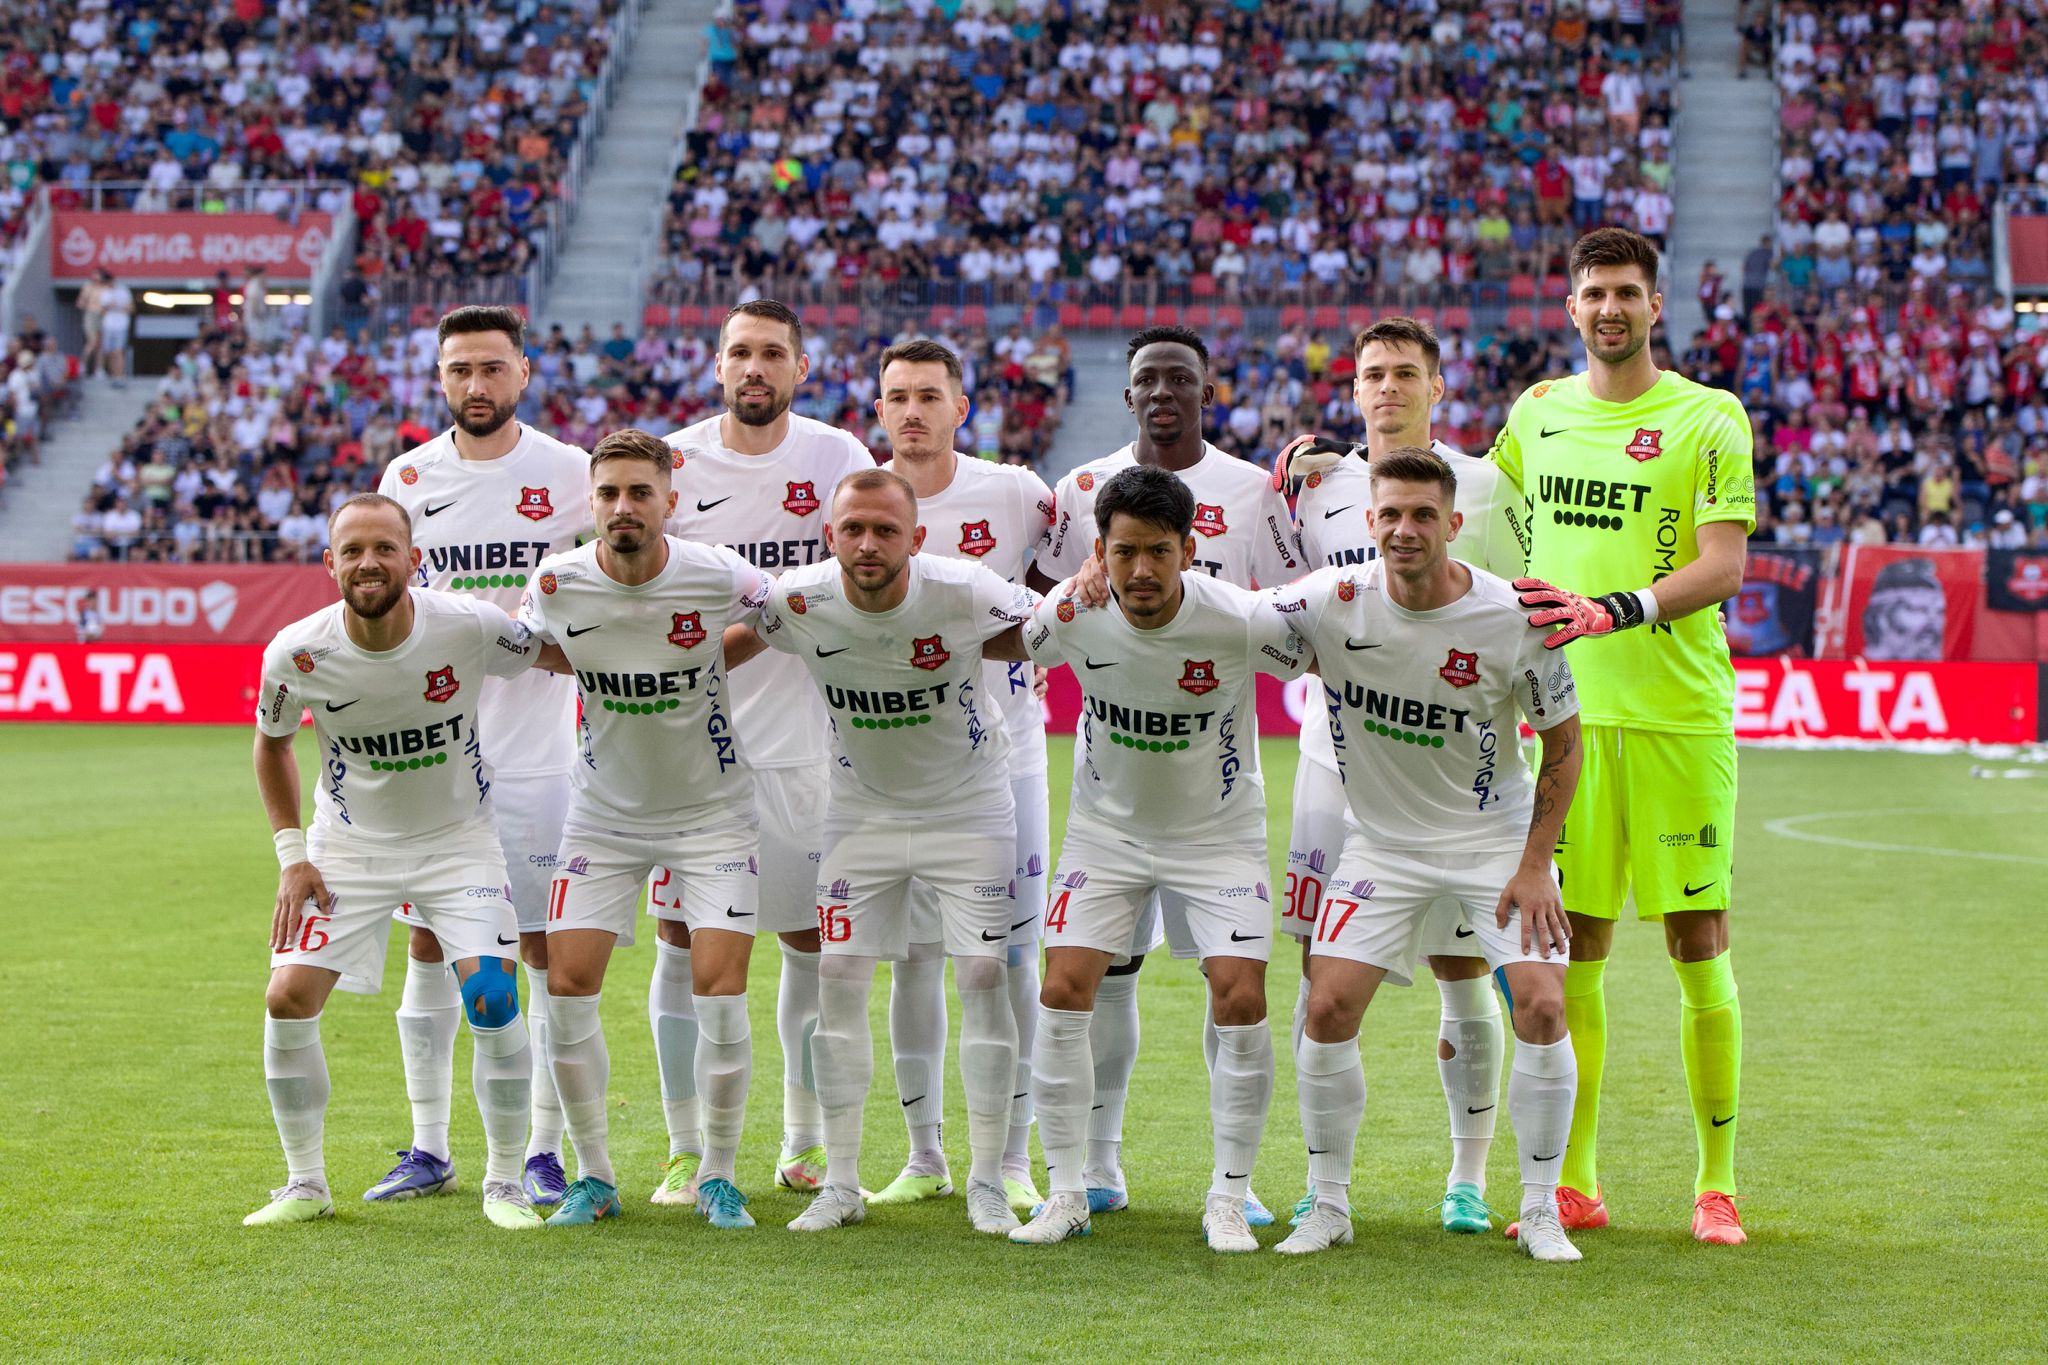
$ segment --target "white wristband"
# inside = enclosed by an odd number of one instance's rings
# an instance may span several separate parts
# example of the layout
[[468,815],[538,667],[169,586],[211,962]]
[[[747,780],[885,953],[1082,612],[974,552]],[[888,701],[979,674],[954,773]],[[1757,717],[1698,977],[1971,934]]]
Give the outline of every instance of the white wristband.
[[280,868],[287,869],[297,864],[309,861],[304,831],[296,828],[274,831],[273,841]]
[[1659,620],[1659,605],[1653,590],[1645,588],[1635,594],[1642,610],[1643,618],[1640,624],[1645,627],[1653,626]]

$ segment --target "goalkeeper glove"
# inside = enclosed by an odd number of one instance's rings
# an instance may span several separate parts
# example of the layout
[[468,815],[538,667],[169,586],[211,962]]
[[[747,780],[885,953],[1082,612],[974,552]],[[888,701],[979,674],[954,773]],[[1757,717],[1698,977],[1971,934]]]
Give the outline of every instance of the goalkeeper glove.
[[1655,622],[1658,618],[1657,602],[1650,592],[1619,591],[1592,598],[1561,589],[1537,578],[1523,578],[1512,581],[1523,607],[1536,609],[1528,617],[1532,629],[1561,625],[1543,641],[1545,647],[1553,650],[1581,637],[1596,637]]
[[1275,491],[1290,496],[1297,494],[1303,484],[1311,475],[1326,471],[1358,448],[1350,443],[1330,438],[1317,437],[1304,443],[1299,437],[1281,451],[1274,464],[1271,485]]

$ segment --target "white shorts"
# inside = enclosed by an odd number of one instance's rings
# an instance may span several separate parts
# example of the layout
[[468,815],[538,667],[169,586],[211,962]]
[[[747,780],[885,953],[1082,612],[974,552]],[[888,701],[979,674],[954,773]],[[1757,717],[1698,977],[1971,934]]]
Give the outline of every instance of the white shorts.
[[1184,845],[1155,848],[1131,842],[1077,820],[1069,826],[1044,915],[1043,942],[1048,950],[1071,947],[1096,949],[1120,957],[1128,953],[1154,896],[1175,958],[1236,957],[1267,961],[1271,950],[1271,905],[1264,843]]
[[[836,825],[826,830],[814,924],[820,930],[823,952],[903,960],[911,942],[941,942],[949,956],[1002,956],[1006,953],[1010,933],[1012,841],[1001,832],[933,829],[929,823],[912,820],[870,820]],[[929,917],[923,927],[914,925],[912,882],[920,883],[919,899]]]
[[[511,903],[521,934],[544,932],[550,884],[562,837],[570,791],[570,777],[565,773],[493,779],[490,793],[497,837],[506,867]],[[417,927],[421,923],[403,904],[393,911],[393,918]]]
[[[1390,852],[1372,849],[1356,837],[1348,841],[1336,872],[1330,880],[1311,946],[1311,957],[1337,957],[1382,968],[1394,985],[1411,985],[1413,963],[1426,927],[1434,927],[1441,937],[1462,945],[1458,956],[1483,956],[1492,970],[1520,961],[1563,965],[1564,958],[1555,952],[1547,959],[1521,947],[1521,912],[1513,912],[1505,929],[1496,925],[1495,912],[1499,897],[1519,866],[1520,852],[1491,854]],[[1441,897],[1459,907],[1453,919],[1435,909]]]
[[759,821],[760,890],[758,931],[766,935],[812,930],[818,928],[816,890],[830,775],[828,764],[753,769],[755,803]]
[[550,933],[579,929],[599,929],[615,933],[621,946],[632,944],[641,886],[648,885],[648,915],[685,923],[692,932],[710,928],[753,936],[758,926],[757,832],[750,822],[737,820],[673,834],[634,834],[599,829],[570,822],[566,827],[547,906],[547,928]]
[[428,856],[341,853],[324,849],[316,835],[309,839],[308,853],[333,898],[331,916],[311,905],[291,948],[271,954],[271,968],[295,965],[325,968],[340,973],[339,990],[371,995],[380,991],[389,942],[388,922],[399,905],[411,907],[406,920],[432,930],[449,962],[482,957],[516,957],[517,925],[505,893],[505,868],[500,850],[486,836],[472,846]]
[[[1039,941],[1044,907],[1049,835],[1046,777],[1044,771],[1011,778],[1010,788],[1016,808],[1014,869],[1009,885],[1011,905],[1008,921],[1008,942],[1010,947],[1029,947]],[[923,881],[917,880],[910,887],[911,924],[909,941],[917,945],[944,941],[938,901]]]

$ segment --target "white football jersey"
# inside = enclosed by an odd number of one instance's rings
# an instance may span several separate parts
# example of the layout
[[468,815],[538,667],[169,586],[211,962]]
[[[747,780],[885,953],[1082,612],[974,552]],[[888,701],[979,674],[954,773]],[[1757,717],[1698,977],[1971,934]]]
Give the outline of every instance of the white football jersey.
[[[1457,479],[1454,507],[1465,517],[1460,534],[1451,544],[1454,556],[1507,580],[1524,575],[1528,537],[1525,505],[1490,459],[1466,455],[1438,440],[1430,448],[1450,465]],[[1296,531],[1307,564],[1314,568],[1363,564],[1378,557],[1366,520],[1371,494],[1369,467],[1361,455],[1352,455],[1305,480],[1296,501]],[[1301,741],[1302,757],[1325,767],[1335,767],[1335,755],[1326,716],[1312,715],[1304,718]]]
[[412,631],[395,650],[365,652],[346,636],[345,604],[337,602],[282,629],[264,651],[257,717],[259,732],[277,739],[297,733],[303,710],[311,709],[320,753],[313,826],[327,847],[370,853],[432,854],[483,840],[495,844],[489,795],[494,772],[486,757],[482,705],[487,680],[512,678],[530,668],[539,647],[522,627],[489,601],[410,588],[415,615]]
[[544,560],[522,610],[522,621],[541,642],[559,644],[570,659],[582,705],[582,750],[573,772],[569,818],[616,832],[657,834],[693,830],[752,806],[752,782],[741,765],[722,647],[723,629],[734,622],[755,623],[772,584],[767,576],[727,549],[670,538],[668,563],[653,580],[635,587],[616,582],[600,567],[596,543]]
[[1543,633],[1531,629],[1509,583],[1475,567],[1470,591],[1448,606],[1419,614],[1398,607],[1387,593],[1382,562],[1353,567],[1326,567],[1299,582],[1261,594],[1276,624],[1289,623],[1314,648],[1348,806],[1376,848],[1486,854],[1520,851],[1526,842],[1533,803],[1533,783],[1517,740],[1517,716],[1542,731],[1577,714],[1576,687],[1563,651],[1543,648]]
[[[420,586],[478,596],[512,615],[541,559],[570,549],[591,532],[587,453],[522,424],[519,442],[509,454],[494,461],[464,461],[454,448],[452,428],[390,462],[377,489],[405,506],[421,556]],[[490,763],[497,776],[507,778],[567,774],[573,758],[574,694],[566,679],[536,669],[525,676],[485,685],[480,716]]]
[[1309,649],[1258,594],[1189,570],[1182,574],[1184,598],[1173,620],[1158,629],[1137,629],[1114,602],[1093,610],[1069,598],[1046,598],[1034,612],[1025,639],[1035,661],[1050,667],[1069,663],[1084,695],[1072,804],[1073,812],[1128,840],[1171,844],[1265,840],[1265,804],[1257,746],[1255,675],[1261,671],[1288,679],[1301,673]]
[[[1203,458],[1188,469],[1174,471],[1195,495],[1196,569],[1244,588],[1283,584],[1305,572],[1284,499],[1272,487],[1266,470],[1205,443]],[[1094,494],[1110,476],[1136,463],[1133,444],[1081,466],[1062,478],[1056,490],[1056,516],[1039,555],[1039,569],[1057,582],[1072,576],[1092,553],[1097,534]]]
[[[1027,468],[956,455],[955,475],[945,490],[918,503],[919,524],[926,532],[920,555],[978,562],[1013,583],[1023,582],[1027,559],[1046,534],[1054,518],[1054,496],[1039,476]],[[984,679],[985,693],[998,703],[1011,746],[1010,763],[1013,776],[1044,771],[1046,756],[1043,705],[1033,693],[1033,666],[1019,662],[988,662]]]
[[[725,447],[717,414],[665,437],[677,458],[674,479],[679,501],[671,528],[685,539],[727,546],[774,577],[791,568],[831,559],[823,543],[829,500],[840,479],[856,470],[875,467],[873,457],[855,436],[792,412],[785,440],[773,451],[761,456],[740,455]],[[754,659],[732,676],[732,698],[746,764],[751,768],[813,766],[824,761],[829,751],[826,711],[800,664],[778,654]]]
[[832,796],[835,817],[856,812],[862,819],[972,820],[985,811],[1001,810],[1007,825],[1011,808],[1005,731],[982,693],[982,643],[1027,620],[1036,597],[1029,590],[977,565],[913,554],[907,563],[908,592],[900,606],[883,613],[863,612],[846,600],[836,559],[788,572],[778,579],[762,614],[761,633],[773,649],[802,662],[831,714],[834,757]]

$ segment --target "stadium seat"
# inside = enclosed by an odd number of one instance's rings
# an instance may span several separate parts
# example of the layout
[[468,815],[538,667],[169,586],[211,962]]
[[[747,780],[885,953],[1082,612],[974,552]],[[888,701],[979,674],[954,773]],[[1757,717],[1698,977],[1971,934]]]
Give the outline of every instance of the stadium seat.
[[1506,310],[1504,325],[1511,330],[1528,327],[1533,329],[1535,316],[1533,308],[1523,305],[1514,305]]
[[668,306],[656,303],[649,303],[643,310],[641,325],[645,330],[659,330],[667,328],[673,321],[673,312]]
[[679,305],[675,311],[675,325],[684,329],[698,329],[707,325],[707,311],[704,306],[693,304]]
[[1181,311],[1179,324],[1201,332],[1211,326],[1214,320],[1214,312],[1209,305],[1196,303],[1190,305]]
[[1081,305],[1073,302],[1064,302],[1058,305],[1056,316],[1060,327],[1069,330],[1076,330],[1082,326],[1085,314]]
[[863,317],[861,306],[855,303],[842,303],[835,306],[832,311],[832,323],[837,328],[858,328],[862,325]]
[[804,327],[812,329],[824,329],[831,325],[831,311],[828,306],[817,304],[803,305],[798,311],[800,319]]
[[1466,332],[1471,329],[1472,319],[1470,310],[1462,306],[1454,306],[1444,309],[1440,319],[1440,329],[1447,332]]
[[1308,318],[1307,310],[1304,306],[1296,304],[1284,306],[1280,311],[1278,323],[1283,330],[1289,330],[1306,325]]
[[1328,331],[1341,327],[1340,311],[1336,305],[1316,305],[1311,312],[1311,323],[1317,330]]
[[1105,304],[1096,304],[1088,307],[1085,315],[1084,326],[1091,330],[1108,330],[1117,326],[1117,312],[1113,305]]
[[1192,297],[1199,300],[1214,299],[1219,293],[1218,284],[1213,274],[1199,273],[1192,276],[1189,282],[1189,290]]
[[1140,330],[1147,325],[1148,312],[1144,305],[1136,304],[1126,304],[1119,312],[1117,326],[1125,330]]
[[1525,273],[1517,273],[1508,282],[1507,297],[1511,302],[1529,302],[1537,296],[1537,282],[1533,276]]
[[1245,325],[1246,315],[1243,307],[1235,304],[1227,304],[1219,307],[1216,312],[1216,322],[1219,327],[1232,327],[1241,328]]
[[961,310],[959,320],[962,328],[972,330],[981,330],[987,327],[987,319],[985,306],[980,304],[967,304]]

